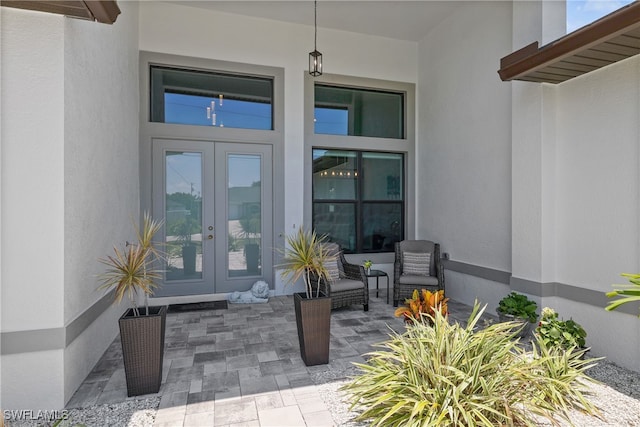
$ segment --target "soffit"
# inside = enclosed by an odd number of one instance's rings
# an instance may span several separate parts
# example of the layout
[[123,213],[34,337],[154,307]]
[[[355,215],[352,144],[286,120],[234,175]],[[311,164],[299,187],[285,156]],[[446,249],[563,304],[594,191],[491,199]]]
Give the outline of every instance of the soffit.
[[537,41],[501,59],[499,74],[503,81],[519,80],[533,82],[543,82],[556,84],[607,66],[640,53],[640,2],[637,1],[538,49]]
[[[432,30],[456,10],[470,4],[466,1],[436,0],[319,0],[317,6],[318,46],[320,46],[325,28],[399,40],[417,42],[423,39]],[[314,8],[312,1],[286,0],[217,0],[213,1],[195,0],[165,0],[168,3],[220,12],[304,25],[314,25]]]
[[53,1],[23,0],[0,0],[0,6],[32,10],[64,15],[70,17],[90,20],[108,24],[113,24],[121,12],[115,0],[75,0]]

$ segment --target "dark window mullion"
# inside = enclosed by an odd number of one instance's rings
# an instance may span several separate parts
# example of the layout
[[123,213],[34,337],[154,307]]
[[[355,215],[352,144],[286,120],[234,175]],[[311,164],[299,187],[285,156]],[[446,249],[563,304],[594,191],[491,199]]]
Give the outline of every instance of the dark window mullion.
[[362,253],[363,243],[362,204],[363,186],[365,173],[362,167],[362,152],[358,150],[356,160],[356,170],[359,171],[359,179],[357,180],[356,193],[356,207],[355,211],[356,219],[355,217],[356,231],[356,253]]

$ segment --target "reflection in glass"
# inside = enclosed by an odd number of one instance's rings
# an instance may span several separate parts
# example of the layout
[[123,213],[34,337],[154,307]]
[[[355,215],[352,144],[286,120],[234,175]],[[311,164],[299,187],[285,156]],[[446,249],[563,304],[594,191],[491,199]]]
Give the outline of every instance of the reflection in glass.
[[150,102],[150,122],[251,129],[273,130],[273,78],[221,73],[210,71],[181,69],[158,66],[151,66]]
[[315,133],[400,139],[404,138],[404,94],[397,92],[389,92],[349,87],[339,87],[316,83],[314,88],[315,116]]
[[318,134],[348,135],[348,117],[349,113],[347,108],[315,107],[315,117],[314,119],[315,133]]
[[166,280],[202,279],[202,153],[194,152],[186,152],[168,151],[165,155],[165,166],[166,176],[165,187],[166,191],[165,200],[165,246],[167,265]]
[[357,184],[358,172],[356,163],[357,157],[356,152],[318,149],[313,149],[313,198],[316,200],[326,199],[345,200],[355,200],[357,192]]
[[394,244],[401,240],[402,232],[402,203],[364,203],[362,207],[363,247],[363,251],[385,251],[389,252],[394,251]]
[[261,185],[261,159],[260,155],[229,154],[227,158],[228,182],[227,190],[228,245],[227,259],[229,276],[236,277],[261,275],[261,248],[262,244],[261,233],[262,226]]
[[362,155],[363,200],[398,200],[402,199],[403,191],[402,187],[403,167],[403,155],[396,153],[368,152],[364,152]]
[[347,252],[392,252],[396,241],[401,240],[404,230],[404,155],[400,153],[364,151],[351,151],[315,148],[313,152],[313,176],[312,189],[313,211],[312,226],[321,234],[327,234],[330,240],[340,243]]
[[220,127],[271,130],[271,104],[224,98],[223,102],[218,98],[177,93],[165,92],[165,123],[183,124]]
[[313,208],[313,226],[316,232],[320,235],[328,235],[330,241],[338,243],[346,252],[354,252],[356,247],[355,207],[354,203],[314,203]]

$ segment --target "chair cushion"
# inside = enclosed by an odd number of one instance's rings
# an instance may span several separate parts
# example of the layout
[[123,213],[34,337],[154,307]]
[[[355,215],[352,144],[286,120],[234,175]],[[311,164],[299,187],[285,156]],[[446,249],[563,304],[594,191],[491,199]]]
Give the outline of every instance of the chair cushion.
[[339,279],[339,280],[331,284],[331,293],[337,292],[353,290],[364,288],[364,284],[362,281],[347,279]]
[[325,261],[324,266],[327,271],[329,275],[328,279],[330,280],[328,281],[334,282],[340,279],[340,273],[337,259],[332,259],[332,260]]
[[411,252],[405,251],[407,252],[403,252],[403,275],[408,275],[429,276],[431,253],[425,253]]
[[[436,245],[434,242],[426,240],[404,240],[395,244],[399,249],[399,254],[400,258],[404,252],[411,252],[428,253],[435,254],[435,249]],[[430,276],[437,276],[436,260],[432,254],[430,262]]]
[[[337,278],[345,278],[346,276],[342,262],[340,256],[341,250],[338,244],[332,242],[328,242],[323,244],[324,247],[329,255],[335,256],[335,259],[338,271],[338,276],[334,279],[332,274],[329,276],[332,277],[332,280],[337,280]],[[326,269],[329,271],[329,268]]]
[[402,285],[430,286],[438,286],[438,281],[437,277],[420,275],[411,275],[403,274],[398,278],[398,282]]

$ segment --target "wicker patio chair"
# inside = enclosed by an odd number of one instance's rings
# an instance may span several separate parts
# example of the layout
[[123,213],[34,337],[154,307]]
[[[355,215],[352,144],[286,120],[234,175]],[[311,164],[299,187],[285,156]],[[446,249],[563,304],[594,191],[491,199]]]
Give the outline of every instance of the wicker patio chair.
[[[348,263],[345,258],[343,252],[338,244],[334,243],[325,243],[326,246],[330,253],[336,254],[338,272],[333,279],[321,281],[320,290],[332,298],[332,309],[350,305],[363,304],[364,311],[368,311],[369,293],[367,276],[366,278],[364,266]],[[317,276],[311,274],[310,281],[313,290],[317,289],[319,280]]]
[[[445,290],[444,268],[440,258],[440,245],[431,241],[423,240],[404,240],[395,244],[394,278],[393,293],[393,304],[396,308],[399,302],[411,297],[414,289]],[[429,254],[429,266],[426,265],[426,254]],[[424,265],[420,264],[424,261]]]

